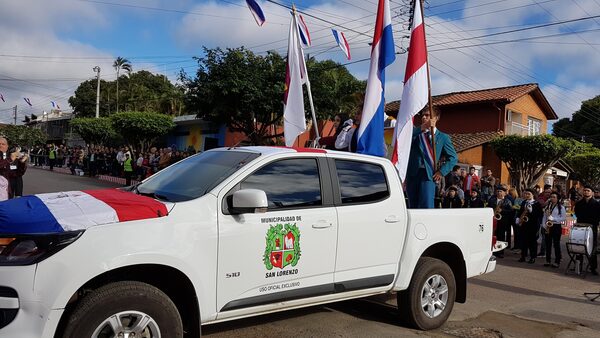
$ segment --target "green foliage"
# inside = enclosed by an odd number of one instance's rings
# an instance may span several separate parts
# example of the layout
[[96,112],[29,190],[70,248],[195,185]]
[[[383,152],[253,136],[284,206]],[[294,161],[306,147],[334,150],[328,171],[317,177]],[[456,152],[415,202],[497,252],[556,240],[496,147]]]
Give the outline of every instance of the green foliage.
[[490,143],[499,158],[506,163],[511,175],[511,185],[515,186],[519,192],[527,188],[532,188],[557,161],[570,155],[581,149],[582,145],[571,140],[559,138],[549,135],[541,135],[524,137],[515,135],[510,135],[495,139]]
[[106,117],[102,117],[100,118],[76,118],[70,121],[70,125],[73,131],[80,135],[87,144],[105,144],[109,140],[115,137],[115,132],[112,126],[112,121]]
[[[159,112],[172,115],[180,115],[186,111],[183,105],[183,88],[174,85],[164,76],[145,71],[138,71],[127,76],[123,75],[119,77],[119,110],[150,112]],[[75,91],[75,95],[69,98],[69,103],[79,117],[95,117],[97,79],[83,81]],[[100,116],[108,116],[116,111],[117,104],[116,91],[116,81],[108,81],[100,80]]]
[[565,138],[571,138],[584,141],[592,144],[597,147],[600,147],[600,95],[589,100],[582,102],[580,110],[574,113],[571,119],[565,118],[558,120],[553,126],[553,135]]
[[573,155],[567,158],[567,163],[572,167],[576,174],[578,180],[585,184],[589,184],[595,187],[600,187],[600,166],[598,165],[600,162],[600,149],[594,147],[589,144],[585,144],[585,146],[581,147],[579,151]]
[[[317,118],[318,120],[330,119],[339,113],[345,113],[351,115],[357,113],[359,107],[356,94],[364,92],[366,87],[366,81],[359,81],[344,67],[337,63],[331,60],[320,61],[320,62],[310,59],[307,63],[308,72],[311,85]],[[308,102],[307,95],[304,102]]]
[[158,138],[167,134],[175,125],[171,116],[157,113],[141,112],[120,112],[110,116],[113,128],[118,133],[127,141],[132,145],[138,145],[145,149],[154,141]]
[[[205,56],[197,59],[199,67],[193,79],[183,72],[180,77],[186,89],[185,103],[189,110],[197,113],[198,117],[219,123],[225,123],[231,130],[245,133],[252,144],[264,144],[272,142],[269,128],[274,124],[281,124],[283,115],[283,102],[286,60],[278,54],[272,52],[262,57],[242,47],[234,49],[204,49]],[[364,90],[364,83],[355,79],[345,68],[331,61],[320,62],[310,59],[307,65],[318,119],[332,118],[337,112],[347,110],[351,104],[344,99],[358,90]],[[310,117],[310,109],[306,98],[306,115]]]
[[47,135],[39,129],[27,126],[21,125],[4,125],[0,130],[0,135],[4,136],[8,141],[10,146],[16,145],[32,147],[32,146],[45,143],[47,139]]

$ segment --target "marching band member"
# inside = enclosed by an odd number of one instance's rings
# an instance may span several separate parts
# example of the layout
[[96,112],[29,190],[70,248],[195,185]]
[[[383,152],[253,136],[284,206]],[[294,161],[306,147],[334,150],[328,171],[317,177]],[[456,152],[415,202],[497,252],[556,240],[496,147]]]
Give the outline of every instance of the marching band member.
[[[585,184],[583,191],[583,198],[576,203],[574,210],[578,223],[587,223],[592,225],[593,241],[592,252],[596,253],[598,225],[600,220],[600,204],[593,197],[593,190],[591,186]],[[597,268],[597,255],[593,253],[589,259],[591,272],[594,275],[598,275]]]
[[[560,240],[562,232],[562,222],[566,221],[566,211],[564,207],[560,202],[559,196],[557,192],[552,192],[544,209],[542,224],[546,238],[546,262],[543,266],[551,266],[554,268],[558,268],[562,257],[561,254]],[[554,244],[555,256],[555,262],[551,264],[552,248]]]
[[529,264],[534,264],[537,256],[537,240],[541,221],[543,214],[542,208],[539,202],[534,199],[534,189],[526,189],[524,193],[524,200],[521,205],[519,217],[514,221],[521,226],[521,257],[518,261],[523,263],[526,259],[528,251],[529,253]]
[[[505,186],[498,186],[496,190],[496,196],[491,197],[488,205],[494,209],[494,216],[497,222],[496,233],[497,239],[500,241],[506,241],[510,236],[510,226],[511,220],[514,216],[512,205],[512,202],[506,197],[507,189]],[[494,254],[500,258],[504,258],[504,250]]]

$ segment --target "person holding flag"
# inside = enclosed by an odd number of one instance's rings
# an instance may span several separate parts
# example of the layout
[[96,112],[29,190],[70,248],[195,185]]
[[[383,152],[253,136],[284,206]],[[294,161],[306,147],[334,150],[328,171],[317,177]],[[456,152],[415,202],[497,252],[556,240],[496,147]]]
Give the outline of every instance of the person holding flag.
[[[437,107],[432,106],[429,72],[422,5],[421,0],[414,0],[414,7],[408,56],[407,60],[402,99],[394,134],[392,160],[399,172],[401,179],[406,182],[406,187],[410,208],[434,208],[434,202],[436,182],[440,181],[448,173],[457,162],[457,155],[449,136],[436,129],[436,124],[440,117],[440,113]],[[413,119],[420,111],[422,124],[419,128],[413,127]],[[443,165],[439,166],[439,160],[443,155],[446,159]]]

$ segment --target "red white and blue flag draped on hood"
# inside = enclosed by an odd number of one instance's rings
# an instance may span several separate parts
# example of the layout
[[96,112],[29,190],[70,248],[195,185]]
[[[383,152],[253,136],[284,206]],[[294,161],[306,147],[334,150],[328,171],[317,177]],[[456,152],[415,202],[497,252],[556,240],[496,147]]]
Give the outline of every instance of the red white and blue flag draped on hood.
[[306,130],[306,125],[303,90],[303,85],[309,83],[304,56],[298,30],[297,16],[294,10],[289,30],[289,37],[284,98],[284,135],[286,146],[293,146],[296,138]]
[[385,80],[385,68],[395,61],[395,52],[391,21],[391,14],[388,0],[379,0],[375,29],[372,46],[370,68],[360,126],[358,130],[357,151],[359,153],[368,154],[378,156],[385,156],[384,134]]
[[407,62],[404,81],[404,87],[399,111],[393,139],[394,151],[392,155],[392,160],[400,174],[401,179],[405,180],[412,138],[413,126],[413,117],[423,109],[427,105],[429,96],[427,51],[426,44],[424,25],[420,0],[415,0],[415,4]]
[[67,231],[83,230],[92,226],[166,216],[168,212],[165,204],[151,198],[115,189],[107,189],[103,190],[75,191],[32,195],[6,201],[0,203],[0,234],[19,234],[52,233]]

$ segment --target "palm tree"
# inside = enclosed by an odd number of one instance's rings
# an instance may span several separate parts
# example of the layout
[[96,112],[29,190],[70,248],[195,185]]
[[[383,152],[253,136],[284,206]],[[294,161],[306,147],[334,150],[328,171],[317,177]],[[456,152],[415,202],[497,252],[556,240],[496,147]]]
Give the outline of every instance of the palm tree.
[[120,70],[122,69],[131,72],[132,68],[132,67],[128,60],[125,58],[119,56],[115,61],[114,60],[113,66],[117,72],[117,79],[116,83],[117,91],[116,101],[117,105],[117,114],[119,111],[119,80]]

